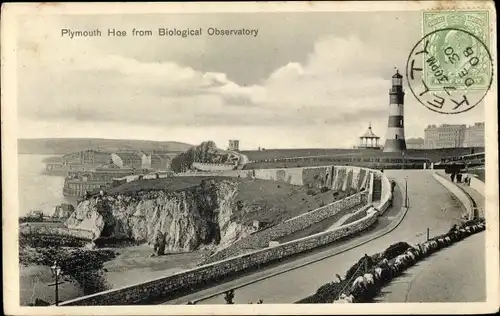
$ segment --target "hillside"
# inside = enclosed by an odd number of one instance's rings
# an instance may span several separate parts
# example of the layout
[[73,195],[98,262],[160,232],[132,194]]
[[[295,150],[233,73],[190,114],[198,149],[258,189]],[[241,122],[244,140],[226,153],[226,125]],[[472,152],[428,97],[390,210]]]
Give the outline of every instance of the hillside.
[[132,149],[148,151],[154,150],[176,152],[182,152],[192,147],[192,145],[179,142],[169,141],[130,140],[107,139],[85,138],[41,138],[37,139],[18,139],[18,154],[55,154],[53,155],[65,154],[93,148],[99,148],[105,150],[116,151],[122,149]]

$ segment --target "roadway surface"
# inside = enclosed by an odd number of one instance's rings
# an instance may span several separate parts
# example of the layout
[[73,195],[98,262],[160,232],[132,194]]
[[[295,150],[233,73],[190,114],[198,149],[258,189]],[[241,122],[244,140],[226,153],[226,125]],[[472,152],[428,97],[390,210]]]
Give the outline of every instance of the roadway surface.
[[[225,290],[236,288],[234,302],[242,304],[257,301],[262,298],[264,303],[293,303],[314,293],[322,285],[335,279],[335,274],[344,275],[348,268],[354,264],[363,254],[371,254],[382,251],[392,244],[399,241],[405,241],[411,244],[424,241],[427,228],[430,228],[430,235],[442,234],[448,231],[452,225],[460,223],[462,208],[461,204],[453,195],[434,179],[432,170],[386,170],[385,174],[390,178],[395,180],[400,188],[404,190],[406,177],[408,182],[409,207],[403,220],[393,231],[381,237],[349,250],[322,260],[246,285],[252,279],[259,279],[259,273],[264,275],[266,271],[260,271],[212,287],[162,304],[185,304],[189,301],[194,301],[198,304],[224,304],[223,294],[217,294]],[[398,213],[395,207],[387,212],[382,218],[378,226],[386,226]],[[338,248],[346,247],[346,244],[357,244],[357,238],[343,243],[335,243],[319,252],[334,252]],[[287,265],[297,265],[295,261],[284,260],[284,264],[272,269],[282,269]],[[400,204],[402,199],[400,194],[394,205]],[[318,253],[306,256],[314,256]],[[358,238],[363,239],[364,235]]]
[[[376,301],[383,302],[486,302],[486,276],[485,231],[471,236],[460,242],[435,254],[406,271],[404,275],[398,278],[385,287]],[[475,190],[467,185],[460,183],[458,185],[467,192],[476,203],[480,216],[484,217],[485,198]]]
[[392,281],[388,286],[384,287],[376,302],[402,303],[407,302],[413,303],[418,302],[486,302],[486,273],[485,250],[485,231],[474,235],[436,253],[405,271],[403,275]]

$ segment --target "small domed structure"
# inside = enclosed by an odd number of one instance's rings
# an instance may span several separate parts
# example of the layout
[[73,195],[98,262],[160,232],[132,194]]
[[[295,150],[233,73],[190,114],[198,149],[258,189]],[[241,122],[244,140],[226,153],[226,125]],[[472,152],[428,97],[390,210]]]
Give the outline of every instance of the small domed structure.
[[398,69],[396,69],[396,73],[391,77],[394,78],[402,78],[404,77],[400,74]]
[[380,137],[373,133],[372,128],[370,123],[368,128],[366,132],[361,136],[359,137],[360,139],[360,143],[358,147],[361,148],[371,148],[380,149],[379,141]]

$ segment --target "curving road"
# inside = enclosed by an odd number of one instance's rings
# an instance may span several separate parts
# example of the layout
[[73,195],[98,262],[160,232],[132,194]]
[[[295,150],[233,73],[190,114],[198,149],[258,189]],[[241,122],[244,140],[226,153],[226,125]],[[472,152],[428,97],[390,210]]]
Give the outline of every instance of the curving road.
[[[408,181],[409,208],[402,222],[390,233],[360,246],[328,258],[236,289],[234,303],[241,303],[255,302],[262,298],[265,303],[293,303],[312,294],[322,285],[335,279],[335,274],[344,275],[345,271],[361,257],[365,254],[370,254],[384,250],[391,244],[400,241],[405,241],[412,243],[426,240],[426,229],[430,228],[430,236],[447,232],[453,224],[459,223],[462,211],[460,202],[438,182],[432,176],[433,170],[385,170],[386,175],[396,181],[399,187],[404,190],[406,177]],[[228,289],[238,286],[237,280],[208,289],[163,304],[184,304],[190,300],[198,301],[197,304],[224,304],[223,295],[209,296]],[[327,251],[340,246],[338,244],[334,244]],[[251,279],[253,275],[248,275],[243,277]],[[390,216],[394,212],[390,211],[386,216]],[[347,243],[355,243],[354,240]]]
[[486,302],[486,278],[485,245],[485,231],[473,235],[433,255],[407,270],[404,275],[396,279],[383,289],[381,295],[377,298],[376,302],[402,303],[407,302]]

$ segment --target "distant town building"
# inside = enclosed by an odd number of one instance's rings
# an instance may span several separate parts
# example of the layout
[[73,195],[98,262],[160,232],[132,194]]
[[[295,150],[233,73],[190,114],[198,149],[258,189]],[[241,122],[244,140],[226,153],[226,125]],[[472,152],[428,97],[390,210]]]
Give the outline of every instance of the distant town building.
[[425,147],[425,143],[423,138],[409,138],[411,139],[407,139],[406,142],[407,149],[424,149]]
[[155,170],[158,170],[165,171],[170,169],[171,162],[172,158],[171,159],[171,154],[161,153],[152,153],[151,156],[151,168]]
[[228,150],[237,151],[239,150],[239,140],[229,140],[229,143]]
[[466,128],[465,133],[463,147],[484,147],[485,143],[485,133],[484,129],[485,125],[484,122],[478,122],[473,125]]
[[111,159],[113,163],[121,168],[129,168],[142,169],[143,163],[143,159],[142,155],[140,155],[134,152],[118,152],[111,155]]
[[110,157],[110,152],[107,152],[93,149],[84,150],[79,152],[68,154],[63,156],[64,163],[75,166],[79,165],[88,166],[95,166],[104,164],[108,162]]
[[439,126],[433,125],[429,125],[424,131],[424,145],[426,149],[445,148],[452,148],[463,147],[464,139],[465,137],[466,125],[456,125],[444,124]]
[[359,137],[360,141],[358,148],[373,148],[380,149],[379,141],[380,137],[374,134],[372,130],[371,123],[370,123],[368,128],[366,132],[361,136]]

